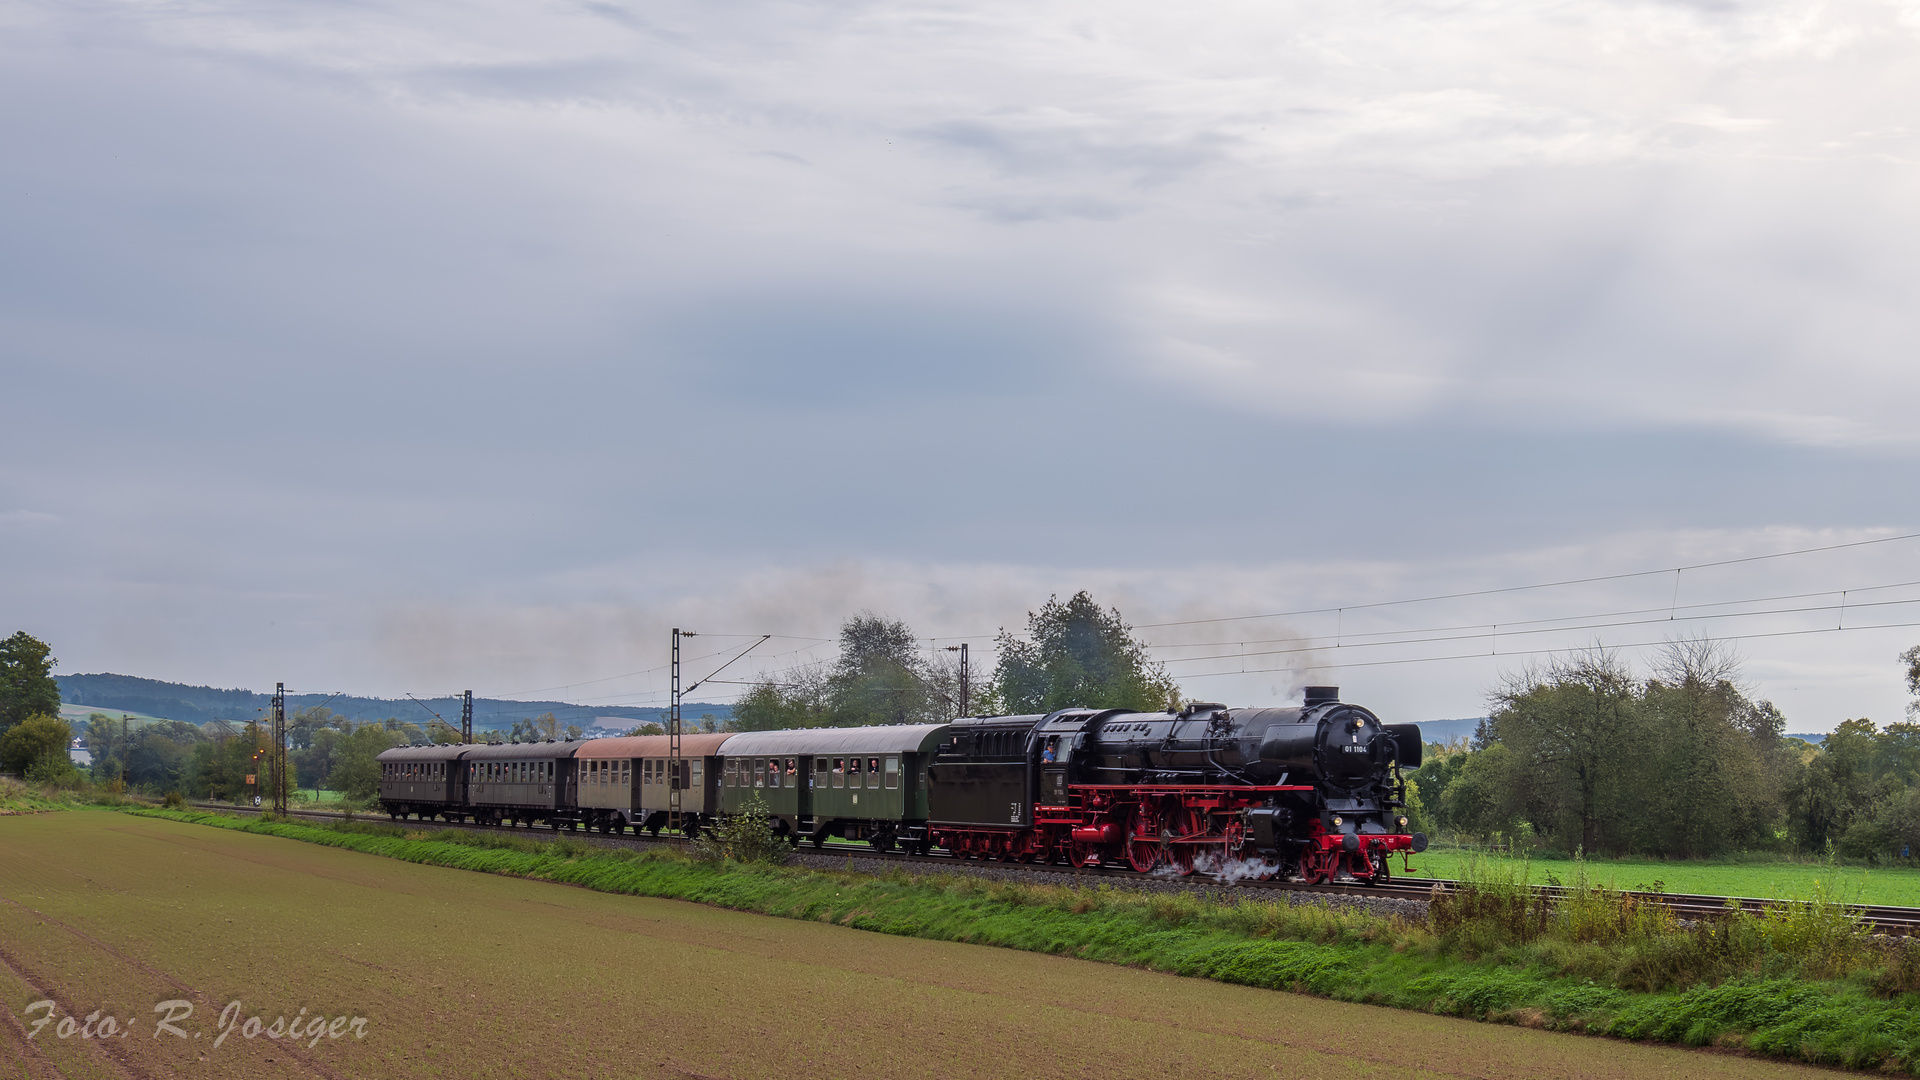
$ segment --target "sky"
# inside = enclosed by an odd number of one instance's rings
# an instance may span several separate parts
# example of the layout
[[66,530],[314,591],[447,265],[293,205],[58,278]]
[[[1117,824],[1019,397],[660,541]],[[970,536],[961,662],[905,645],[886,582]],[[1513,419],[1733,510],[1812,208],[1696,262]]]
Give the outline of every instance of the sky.
[[1795,732],[1901,719],[1908,699],[1898,655],[1920,637],[1917,510],[1920,271],[1920,3],[1616,2],[1091,3],[171,2],[0,3],[0,622],[51,642],[63,672],[111,671],[207,685],[661,703],[670,628],[696,629],[690,666],[772,635],[723,679],[829,659],[840,622],[861,610],[903,619],[936,651],[966,640],[978,665],[1048,597],[1084,589],[1120,610],[1193,698],[1274,705],[1323,682],[1397,720],[1478,716],[1505,682],[1595,646],[1651,673],[1665,641],[1711,635],[1738,649],[1752,692],[1778,702]]

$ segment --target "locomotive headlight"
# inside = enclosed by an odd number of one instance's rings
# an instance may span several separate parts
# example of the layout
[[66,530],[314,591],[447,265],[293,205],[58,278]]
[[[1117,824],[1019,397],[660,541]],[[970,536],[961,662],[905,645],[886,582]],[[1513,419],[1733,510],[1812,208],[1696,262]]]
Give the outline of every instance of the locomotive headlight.
[[1343,825],[1343,817],[1336,815],[1331,818],[1332,824],[1336,827]]
[[1408,824],[1408,819],[1404,816],[1402,816],[1397,819],[1397,823],[1400,828],[1404,830]]

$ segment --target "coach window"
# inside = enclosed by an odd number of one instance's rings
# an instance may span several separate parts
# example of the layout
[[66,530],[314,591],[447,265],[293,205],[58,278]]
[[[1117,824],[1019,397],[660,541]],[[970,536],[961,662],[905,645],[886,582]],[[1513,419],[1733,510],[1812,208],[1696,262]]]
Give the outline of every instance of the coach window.
[[757,758],[753,760],[752,769],[754,776],[754,788],[764,788],[764,769],[765,759]]
[[881,760],[876,757],[869,758],[867,765],[868,785],[871,789],[881,787]]
[[899,787],[899,781],[900,759],[896,756],[889,756],[885,759],[884,770],[884,787],[891,789]]
[[861,761],[858,757],[847,758],[847,776],[846,787],[851,788],[858,788],[863,786],[861,776],[862,772]]
[[814,788],[827,787],[827,775],[830,762],[825,758],[813,758],[815,771]]
[[835,758],[832,763],[831,787],[838,788],[845,786],[845,759]]

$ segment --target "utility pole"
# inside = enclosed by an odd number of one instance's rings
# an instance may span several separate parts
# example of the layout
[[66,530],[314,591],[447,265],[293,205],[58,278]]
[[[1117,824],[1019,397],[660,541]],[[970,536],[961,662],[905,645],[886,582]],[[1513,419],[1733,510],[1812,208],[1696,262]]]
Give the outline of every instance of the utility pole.
[[697,636],[690,632],[684,632],[678,627],[672,629],[670,672],[670,707],[668,721],[669,749],[669,809],[668,828],[675,831],[682,828],[682,788],[681,771],[682,766],[681,667],[681,640],[683,636]]
[[470,689],[463,692],[462,711],[462,744],[472,743],[473,693]]
[[287,738],[284,683],[279,681],[272,702],[274,737],[274,760],[277,774],[275,782],[274,804],[276,814],[286,815],[288,808],[287,752],[286,747]]
[[959,715],[963,717],[970,715],[968,709],[970,690],[970,679],[968,645],[963,643],[958,646],[946,647],[946,651],[956,651],[960,654],[959,667],[959,699],[958,703]]

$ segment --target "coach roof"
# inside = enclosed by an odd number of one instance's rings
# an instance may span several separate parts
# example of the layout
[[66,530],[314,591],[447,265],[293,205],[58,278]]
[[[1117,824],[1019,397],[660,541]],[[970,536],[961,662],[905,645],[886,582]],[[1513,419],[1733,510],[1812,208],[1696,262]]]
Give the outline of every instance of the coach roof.
[[571,758],[579,748],[588,743],[577,741],[545,741],[493,744],[478,744],[470,747],[466,759],[471,761],[488,760],[522,760],[552,758]]
[[394,747],[377,754],[377,761],[439,761],[459,759],[463,752],[473,749],[473,745],[453,744],[436,744],[438,745]]
[[926,752],[948,728],[947,724],[777,730],[734,734],[719,751],[727,757],[741,756],[861,754]]
[[[666,735],[647,735],[604,738],[592,740],[583,745],[576,756],[581,759],[667,758],[671,756],[670,737]],[[724,734],[683,734],[681,738],[681,757],[704,757],[720,753],[720,746],[732,736]]]

